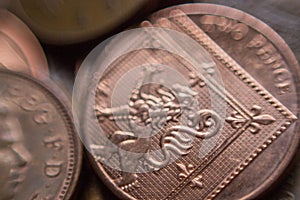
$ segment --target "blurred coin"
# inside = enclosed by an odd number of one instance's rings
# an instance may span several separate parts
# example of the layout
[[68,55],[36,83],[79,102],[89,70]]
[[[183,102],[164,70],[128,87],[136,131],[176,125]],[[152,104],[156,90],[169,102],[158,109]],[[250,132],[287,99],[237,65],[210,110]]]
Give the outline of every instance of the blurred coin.
[[[101,178],[119,197],[129,199],[254,199],[273,184],[283,172],[295,153],[298,143],[299,132],[296,120],[299,109],[299,94],[297,90],[299,83],[299,67],[294,55],[284,41],[269,27],[257,19],[241,11],[227,7],[207,4],[187,4],[166,9],[154,14],[150,22],[141,23],[143,27],[150,27],[140,34],[126,37],[125,33],[109,45],[99,57],[96,56],[97,48],[88,56],[79,70],[75,84],[74,102],[79,104],[74,113],[84,120],[81,125],[85,145],[94,157],[94,165]],[[104,58],[113,58],[125,49],[129,50],[111,62]],[[188,81],[189,85],[176,81],[181,76]],[[169,28],[155,31],[152,26]],[[170,29],[186,34],[176,37],[178,32],[174,33]],[[195,48],[194,44],[189,39],[198,44],[200,48]],[[220,74],[223,80],[215,79]],[[174,52],[168,51],[166,47],[171,48]],[[78,108],[86,108],[84,112]],[[106,67],[103,63],[111,64]],[[225,105],[225,117],[223,110]]]
[[70,117],[68,108],[65,106],[65,102],[59,92],[51,85],[45,86],[31,78],[13,72],[0,70],[0,77],[0,164],[1,169],[0,190],[0,199],[69,199],[76,185],[81,165],[81,147],[73,126],[72,118]]
[[92,0],[88,1],[72,0],[42,0],[44,1],[36,0],[11,0],[11,10],[14,12],[26,22],[38,36],[42,40],[47,43],[58,44],[68,44],[80,42],[88,40],[109,32],[123,23],[135,14],[141,9],[145,9],[146,5],[151,2],[147,0]]
[[33,34],[25,24],[10,12],[4,9],[0,9],[0,62],[3,68],[5,65],[8,69],[25,73],[33,76],[36,78],[40,78],[43,76],[49,76],[49,71],[46,57],[45,56],[43,50],[38,41]]

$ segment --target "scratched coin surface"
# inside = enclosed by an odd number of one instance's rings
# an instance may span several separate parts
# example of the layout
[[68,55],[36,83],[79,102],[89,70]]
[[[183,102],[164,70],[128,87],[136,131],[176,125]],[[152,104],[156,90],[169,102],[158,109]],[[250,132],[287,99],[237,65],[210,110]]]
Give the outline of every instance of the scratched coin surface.
[[74,129],[72,120],[64,103],[55,96],[60,93],[53,93],[53,89],[50,90],[36,81],[28,77],[8,71],[0,70],[0,118],[0,164],[1,168],[0,191],[0,199],[69,199],[71,196],[77,181],[81,164],[81,148]]
[[[85,109],[94,111],[88,113],[84,123],[82,139],[94,158],[93,164],[102,179],[120,198],[131,199],[254,199],[274,183],[283,172],[295,153],[298,142],[298,125],[297,120],[298,112],[298,64],[293,54],[287,45],[274,31],[261,21],[241,11],[227,7],[208,4],[188,4],[165,9],[153,15],[150,20],[141,24],[145,33],[133,40],[126,38],[126,42],[116,41],[112,42],[115,46],[119,45],[119,49],[129,49],[136,44],[139,38],[145,37],[144,45],[152,47],[125,53],[109,65],[106,71],[99,77],[100,70],[92,75],[88,81],[98,81],[96,89],[90,88],[89,92],[94,96],[94,101],[87,101]],[[188,43],[189,39],[172,37],[172,29],[190,38],[199,45],[198,50]],[[181,55],[165,50],[166,46],[180,50]],[[98,135],[93,123],[97,123],[105,137]],[[172,81],[181,76],[189,83]],[[151,27],[167,28],[153,33]],[[79,73],[84,70],[84,66],[93,63],[84,61]],[[106,47],[107,57],[111,47]],[[219,75],[222,80],[214,79]],[[131,93],[126,91],[132,87]],[[105,61],[98,58],[98,62]],[[193,59],[199,61],[194,64]]]
[[33,76],[40,79],[44,76],[49,76],[49,71],[46,57],[42,48],[35,36],[25,24],[13,14],[6,10],[0,8],[0,64],[2,68],[4,67],[14,71],[22,72]]
[[27,1],[21,0],[12,0],[10,3],[9,8],[27,23],[38,37],[45,42],[53,44],[70,44],[89,40],[109,32],[129,19],[136,14],[139,9],[144,8],[146,3],[150,2],[146,0],[138,0],[140,1],[132,0],[92,0],[88,1],[70,0],[31,0]]

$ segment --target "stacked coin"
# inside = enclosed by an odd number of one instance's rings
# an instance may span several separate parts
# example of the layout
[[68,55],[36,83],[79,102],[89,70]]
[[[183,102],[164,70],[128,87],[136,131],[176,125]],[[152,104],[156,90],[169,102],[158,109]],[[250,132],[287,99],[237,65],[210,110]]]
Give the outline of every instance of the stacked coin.
[[125,22],[126,19],[129,19],[136,14],[140,10],[145,9],[152,10],[147,6],[155,6],[156,2],[155,1],[151,2],[147,0],[142,0],[138,1],[134,0],[121,1],[109,0],[93,0],[83,2],[78,0],[74,1],[47,0],[43,1],[34,0],[30,1],[16,0],[12,0],[10,3],[9,8],[28,23],[35,33],[45,42],[59,45],[76,43],[89,40],[104,34],[108,33]]
[[1,22],[0,29],[1,51],[0,56],[1,68],[4,68],[0,72],[0,111],[1,115],[0,136],[1,140],[0,145],[1,152],[0,157],[1,174],[0,189],[1,199],[70,199],[75,188],[81,167],[82,148],[76,133],[72,117],[69,103],[65,96],[49,78],[49,71],[47,61],[44,53],[37,39],[25,24],[15,16],[8,11],[0,9],[0,14]]

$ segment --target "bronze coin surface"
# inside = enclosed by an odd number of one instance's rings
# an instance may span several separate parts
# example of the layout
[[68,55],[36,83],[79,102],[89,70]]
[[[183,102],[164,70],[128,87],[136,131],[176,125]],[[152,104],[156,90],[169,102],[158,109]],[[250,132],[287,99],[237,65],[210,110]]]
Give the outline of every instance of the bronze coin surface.
[[49,76],[49,71],[46,57],[41,46],[36,38],[29,28],[19,19],[14,15],[8,11],[0,8],[0,62],[2,67],[5,67],[11,70],[25,73],[31,75],[36,78],[40,78],[40,79],[44,76]]
[[56,95],[60,93],[48,81],[47,86],[42,86],[39,82],[29,77],[9,71],[1,70],[0,73],[0,114],[1,118],[0,123],[0,154],[1,178],[0,183],[1,199],[69,199],[71,196],[77,181],[81,166],[81,157],[82,149],[74,129],[73,122],[68,109],[65,105],[66,101]]
[[44,1],[34,0],[12,0],[10,3],[10,9],[26,22],[40,39],[47,43],[56,44],[71,44],[93,39],[98,36],[107,33],[123,23],[128,19],[136,14],[139,9],[143,8],[148,1],[144,0],[137,1],[135,0],[124,0],[120,1],[112,0],[92,0],[88,1],[72,0],[48,0]]
[[[116,49],[110,46],[119,46],[122,50],[142,43],[144,48],[127,52],[111,63],[105,71],[90,72],[90,81],[96,82],[98,88],[90,88],[82,94],[91,93],[91,99],[77,93],[78,102],[85,102],[85,114],[78,119],[83,119],[82,138],[87,148],[94,157],[94,166],[102,179],[120,198],[129,199],[254,199],[273,184],[290,162],[297,148],[299,135],[297,118],[299,107],[299,72],[297,60],[285,42],[269,27],[259,20],[241,11],[223,6],[207,4],[186,4],[165,9],[153,15],[150,21],[142,23],[142,27],[146,27],[144,33],[131,38],[126,38],[124,42],[116,40],[103,51],[107,53]],[[187,80],[188,86],[173,80],[180,75]],[[195,49],[184,36],[188,37],[198,44],[201,48]],[[176,49],[188,54],[179,55],[164,48]],[[182,38],[174,38],[171,30],[175,30],[182,34]],[[93,62],[84,62],[77,75]],[[154,33],[151,27],[167,28]],[[128,98],[127,91],[130,85],[135,85]],[[105,62],[99,58],[95,62]],[[215,79],[219,74],[222,80]],[[82,86],[79,81],[75,87]],[[173,70],[180,74],[171,74]],[[100,129],[103,135],[97,135]],[[155,150],[161,150],[157,155]]]

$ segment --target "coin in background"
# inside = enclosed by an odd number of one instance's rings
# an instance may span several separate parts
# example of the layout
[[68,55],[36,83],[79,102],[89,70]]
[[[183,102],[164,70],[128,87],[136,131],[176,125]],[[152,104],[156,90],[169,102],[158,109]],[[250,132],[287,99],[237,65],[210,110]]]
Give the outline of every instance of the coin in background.
[[5,67],[11,70],[25,73],[41,79],[44,76],[49,76],[49,71],[46,57],[41,46],[36,38],[26,25],[19,19],[14,15],[8,11],[0,8],[0,62],[2,67],[6,66]]
[[69,110],[61,100],[60,94],[50,85],[44,86],[31,78],[8,71],[0,70],[0,77],[0,164],[1,168],[0,193],[0,199],[69,199],[76,185],[81,165],[81,147],[73,126],[72,119],[69,114]]
[[48,0],[44,1],[36,0],[12,0],[10,6],[11,10],[17,14],[21,18],[29,25],[37,36],[46,43],[59,44],[68,44],[82,42],[91,39],[109,32],[123,23],[135,14],[141,9],[146,7],[151,1],[145,0],[93,0],[88,1],[72,0]]

